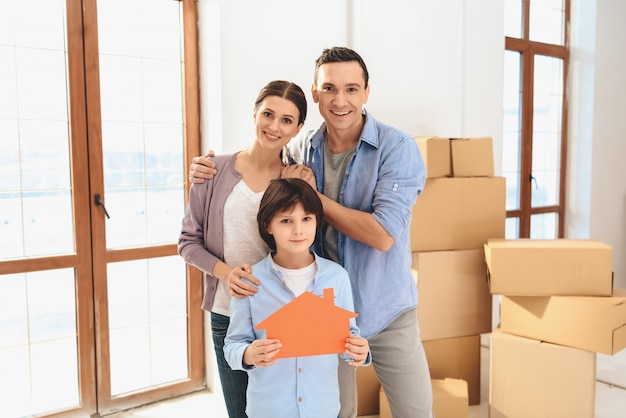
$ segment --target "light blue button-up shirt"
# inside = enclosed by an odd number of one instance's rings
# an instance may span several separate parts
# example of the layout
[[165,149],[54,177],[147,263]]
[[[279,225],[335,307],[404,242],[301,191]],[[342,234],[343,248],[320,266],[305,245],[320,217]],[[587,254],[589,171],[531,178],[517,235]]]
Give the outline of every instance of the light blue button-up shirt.
[[[344,206],[370,213],[395,240],[394,245],[385,253],[340,233],[338,239],[339,261],[348,272],[352,285],[355,310],[359,315],[357,321],[362,336],[367,338],[383,330],[401,313],[417,306],[417,288],[411,274],[410,225],[412,208],[426,181],[426,168],[415,139],[409,134],[375,120],[369,113],[365,112],[366,121],[354,154],[346,170],[341,186],[338,202]],[[298,162],[306,164],[314,170],[318,188],[323,194],[323,143],[327,128],[323,123],[317,131],[293,139],[289,144],[292,157]],[[324,256],[321,240],[317,239],[315,251]]]
[[[244,351],[253,340],[266,338],[266,330],[254,330],[255,326],[280,308],[296,298],[293,292],[288,288],[270,255],[252,267],[252,274],[262,282],[255,295],[241,299],[233,298],[231,302],[231,318],[225,341],[224,352],[227,361],[233,370],[247,370],[249,378],[246,413],[250,418],[274,418],[278,417],[301,418],[336,418],[340,410],[338,376],[338,362],[341,358],[336,354],[288,358],[279,358],[276,364],[269,367],[243,367]],[[334,288],[334,305],[354,312],[350,284],[347,273],[340,265],[329,260],[316,256],[317,272],[306,291],[322,297],[324,288]],[[350,334],[359,335],[359,330],[353,317],[350,321]],[[365,365],[369,364],[371,358],[369,354]]]

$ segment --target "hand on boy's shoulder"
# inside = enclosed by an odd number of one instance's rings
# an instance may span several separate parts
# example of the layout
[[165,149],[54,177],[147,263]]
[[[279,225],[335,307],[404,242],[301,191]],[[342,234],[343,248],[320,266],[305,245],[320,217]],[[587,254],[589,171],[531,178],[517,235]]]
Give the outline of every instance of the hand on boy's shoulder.
[[258,287],[261,283],[257,278],[252,275],[252,270],[250,264],[244,263],[235,267],[228,275],[226,279],[230,293],[233,297],[241,299],[247,296],[252,296],[258,292]]

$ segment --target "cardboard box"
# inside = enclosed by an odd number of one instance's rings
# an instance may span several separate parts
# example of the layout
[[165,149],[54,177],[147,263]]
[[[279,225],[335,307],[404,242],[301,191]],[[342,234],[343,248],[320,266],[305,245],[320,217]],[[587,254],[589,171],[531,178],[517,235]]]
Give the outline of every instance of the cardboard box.
[[592,352],[510,335],[496,330],[490,336],[490,373],[489,398],[490,418],[552,418],[556,417],[587,418],[594,417],[596,385],[596,354]]
[[427,178],[446,177],[451,175],[451,159],[450,140],[447,138],[443,138],[435,136],[416,136],[415,139],[421,152],[427,171]]
[[486,268],[483,249],[424,252],[413,252],[412,257],[412,266],[418,277],[418,302],[417,313],[422,341],[468,336],[491,332],[492,320],[492,298],[486,280]]
[[446,378],[444,379],[436,379],[432,380],[433,394],[433,412],[435,417],[440,418],[466,418],[469,416],[468,385],[466,381],[461,379],[454,379]]
[[373,366],[372,365],[365,367],[356,367],[357,393],[357,416],[362,416],[375,415],[379,414],[379,394],[381,386],[376,374]]
[[476,138],[454,138],[450,140],[452,164],[452,176],[457,177],[494,176],[494,158],[492,137],[478,137]]
[[[461,379],[431,379],[433,395],[433,412],[435,417],[440,418],[468,418],[469,414],[468,393],[468,389],[467,382]],[[379,418],[392,418],[388,400],[382,387],[380,393],[380,407]]]
[[423,192],[417,199],[412,211],[412,219],[410,229],[411,252],[471,249],[482,248],[489,238],[505,238],[505,221],[506,215],[505,204],[506,182],[504,177],[472,177],[470,178],[440,178],[428,179]]
[[612,297],[586,296],[503,296],[501,302],[501,331],[526,337],[590,351],[612,355],[626,348],[626,289],[615,289]]
[[516,295],[540,295],[544,296],[559,295],[611,296],[613,287],[612,258],[612,247],[597,240],[555,239],[551,240],[535,239],[522,239],[498,240],[490,239],[484,246],[485,257],[488,269],[490,290],[493,294]]
[[439,379],[452,378],[466,380],[468,387],[468,397],[469,405],[475,405],[480,404],[480,372],[481,356],[480,335],[463,337],[428,341],[423,342],[424,347],[430,371],[431,379]]
[[379,413],[379,418],[392,418],[391,410],[389,404],[389,403],[383,388],[381,387],[379,395],[379,406],[380,404]]

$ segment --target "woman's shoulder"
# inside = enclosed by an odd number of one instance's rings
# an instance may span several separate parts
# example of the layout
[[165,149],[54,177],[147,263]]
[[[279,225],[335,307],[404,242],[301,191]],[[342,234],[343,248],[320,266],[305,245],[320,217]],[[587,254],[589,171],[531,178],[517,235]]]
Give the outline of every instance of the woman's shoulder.
[[[205,181],[201,183],[192,183],[191,190],[195,190],[196,193],[204,194],[205,193],[213,193],[208,190],[213,190],[217,184],[224,185],[230,184],[231,181],[236,181],[236,173],[234,166],[235,154],[223,154],[208,158],[214,163],[217,170],[217,173],[213,179]],[[226,179],[224,180],[217,180],[219,179]],[[234,179],[229,181],[228,179]]]
[[215,168],[217,169],[217,173],[215,177],[215,180],[222,182],[225,180],[217,180],[220,179],[228,178],[232,181],[238,181],[242,175],[236,170],[235,163],[236,157],[238,153],[231,154],[224,154],[213,157],[210,157],[215,164]]
[[226,167],[234,164],[236,153],[233,153],[229,154],[223,154],[217,155],[214,157],[210,157],[211,160],[215,163],[217,168],[224,167]]

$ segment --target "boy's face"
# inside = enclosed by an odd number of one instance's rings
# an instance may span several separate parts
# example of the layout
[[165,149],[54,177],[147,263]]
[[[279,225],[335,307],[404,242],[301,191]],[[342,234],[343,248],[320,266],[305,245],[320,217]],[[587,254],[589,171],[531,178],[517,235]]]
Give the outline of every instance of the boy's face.
[[362,67],[355,61],[326,63],[320,66],[317,75],[317,84],[312,86],[313,101],[318,104],[320,114],[324,119],[329,130],[343,130],[357,127],[361,129],[363,105],[367,102],[369,91],[369,85],[366,89]]
[[276,245],[277,254],[283,256],[289,255],[294,256],[302,254],[308,254],[309,250],[315,239],[316,233],[317,221],[315,215],[306,213],[302,204],[298,201],[293,208],[283,212],[279,212],[275,214],[268,228],[268,233],[273,235]]

